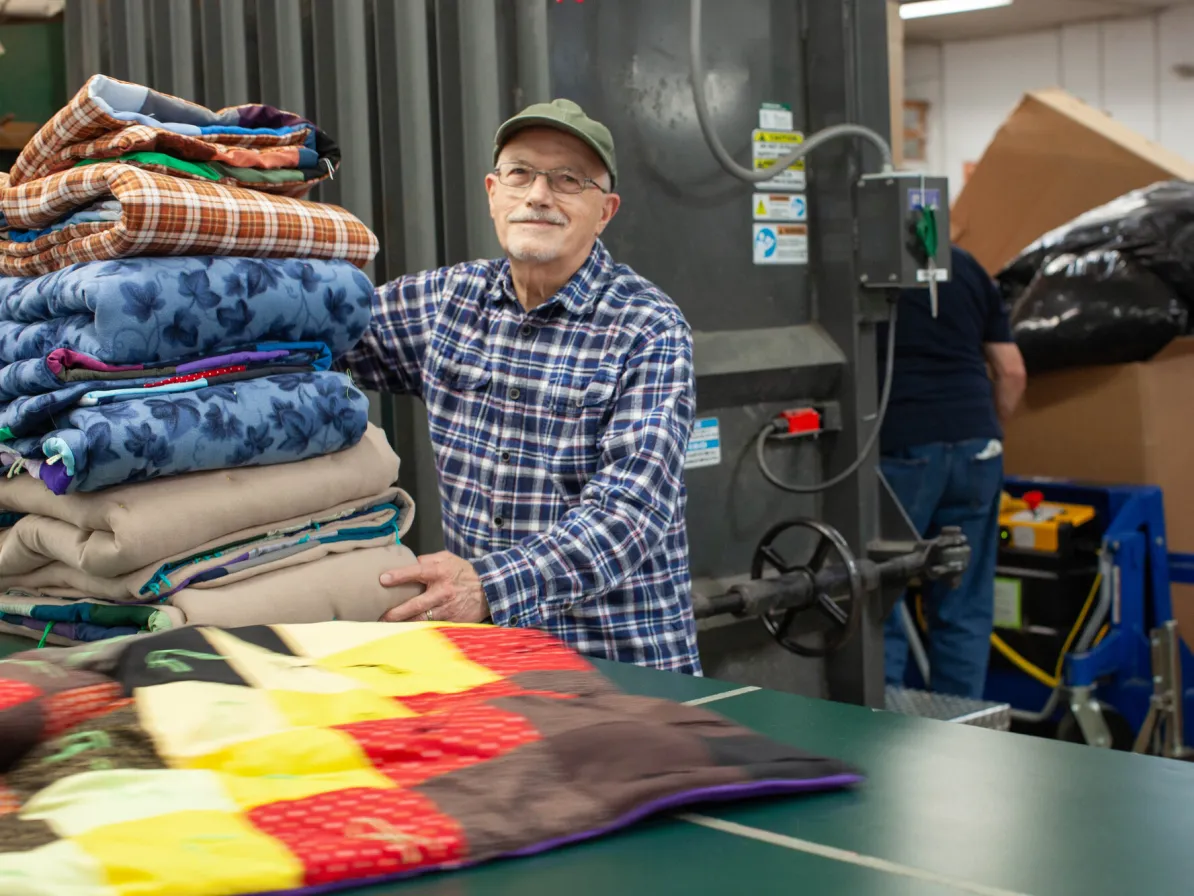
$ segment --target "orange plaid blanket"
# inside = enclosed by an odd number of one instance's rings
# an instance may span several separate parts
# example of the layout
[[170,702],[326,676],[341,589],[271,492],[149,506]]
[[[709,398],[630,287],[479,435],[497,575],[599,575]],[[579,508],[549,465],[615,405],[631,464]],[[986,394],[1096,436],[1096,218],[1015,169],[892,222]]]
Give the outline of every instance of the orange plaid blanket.
[[363,267],[378,251],[377,237],[351,213],[337,206],[265,194],[261,192],[161,175],[127,164],[103,163],[69,170],[17,185],[0,173],[0,210],[11,227],[41,229],[76,209],[102,198],[114,196],[121,204],[120,220],[68,225],[27,242],[4,239],[0,231],[0,276],[37,276],[77,263],[142,255],[224,255],[342,259]]
[[[82,160],[113,159],[135,153],[157,152],[194,162],[219,162],[236,168],[305,170],[305,180],[279,183],[237,181],[238,185],[257,190],[295,197],[305,196],[312,186],[333,173],[339,165],[340,151],[332,139],[301,116],[261,104],[247,104],[214,111],[179,98],[97,74],[28,142],[9,174],[13,187],[74,167]],[[171,171],[175,176],[188,177],[185,173]]]

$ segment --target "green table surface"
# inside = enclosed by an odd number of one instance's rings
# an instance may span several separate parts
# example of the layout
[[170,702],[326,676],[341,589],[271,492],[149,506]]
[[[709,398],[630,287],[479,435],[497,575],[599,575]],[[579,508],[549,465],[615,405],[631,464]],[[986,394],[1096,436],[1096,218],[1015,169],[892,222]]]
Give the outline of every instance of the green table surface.
[[[708,818],[858,854],[853,857],[830,857],[670,818],[645,822],[615,834],[529,858],[497,861],[473,868],[340,892],[360,896],[494,896],[733,893],[738,894],[994,894],[1156,896],[1194,893],[1194,765],[916,718],[767,691],[753,691],[706,704],[708,708],[778,740],[854,763],[867,774],[867,782],[855,790],[692,809]],[[599,661],[601,670],[628,692],[685,701],[738,689],[735,685]],[[0,656],[13,648],[0,642]]]

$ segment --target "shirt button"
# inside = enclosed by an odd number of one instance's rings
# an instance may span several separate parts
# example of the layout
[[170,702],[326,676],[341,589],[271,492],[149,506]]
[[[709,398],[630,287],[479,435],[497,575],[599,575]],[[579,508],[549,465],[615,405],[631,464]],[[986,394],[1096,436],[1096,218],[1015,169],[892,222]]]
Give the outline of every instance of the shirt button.
[[493,521],[493,525],[497,528],[501,528],[504,524],[504,518],[500,515],[495,517]]
[[509,625],[517,625],[519,618],[517,614],[512,614],[509,618]]
[[511,387],[508,391],[507,395],[510,400],[518,400],[521,394],[520,388],[515,387]]
[[510,452],[506,451],[501,451],[500,458],[501,462],[506,463],[510,461],[511,457]]
[[584,403],[583,395],[575,399],[575,406],[579,408],[579,407],[583,407]]
[[529,325],[522,325],[520,332],[523,337],[527,337],[531,336],[533,332],[533,328]]

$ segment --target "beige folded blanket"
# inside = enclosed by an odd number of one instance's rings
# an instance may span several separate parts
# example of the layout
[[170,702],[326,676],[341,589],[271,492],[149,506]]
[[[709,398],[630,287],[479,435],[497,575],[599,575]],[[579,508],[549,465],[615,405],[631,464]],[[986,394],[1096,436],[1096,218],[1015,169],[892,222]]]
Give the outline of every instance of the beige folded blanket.
[[[422,592],[420,585],[384,589],[378,580],[383,572],[416,562],[413,553],[399,542],[413,524],[414,501],[394,485],[400,462],[379,429],[371,425],[360,443],[344,452],[289,464],[195,473],[86,493],[56,496],[30,479],[0,480],[0,508],[29,514],[0,534],[0,588],[6,602],[89,599],[117,603],[137,602],[156,606],[173,625],[198,624],[226,626],[342,620],[375,621],[391,608]],[[327,540],[348,533],[349,540]]]
[[289,464],[200,472],[110,488],[99,492],[55,495],[30,476],[0,481],[0,508],[30,514],[0,534],[0,588],[20,587],[16,580],[54,563],[96,578],[114,579],[230,539],[229,535],[268,532],[288,521],[305,520],[382,493],[398,479],[399,460],[380,429],[371,425],[360,443],[344,451]]
[[[409,530],[414,518],[414,504],[403,490],[392,488],[382,493],[345,503],[316,514],[278,521],[236,531],[151,563],[124,576],[102,577],[62,562],[51,562],[22,574],[0,576],[0,590],[72,598],[97,598],[118,602],[144,602],[160,595],[177,606],[187,591],[215,591],[249,579],[256,580],[275,570],[309,566],[332,555],[354,553],[365,549],[392,546]],[[296,536],[331,535],[341,528],[352,528],[380,523],[394,512],[360,513],[389,503],[400,508],[396,529],[371,538],[309,546],[296,553],[281,551],[248,564],[240,563],[218,578],[177,589],[204,571],[227,565],[229,561],[251,549],[256,553],[296,540]],[[341,520],[346,514],[359,514],[351,520]],[[33,520],[36,527],[39,520],[27,516],[20,523]],[[315,531],[312,522],[325,523]]]
[[[263,624],[322,622],[340,620],[376,623],[386,611],[423,592],[422,585],[383,587],[379,581],[381,573],[416,562],[413,554],[407,547],[393,543],[324,556],[316,562],[281,567],[253,577],[212,587],[185,588],[172,597],[169,604],[157,606],[162,616],[156,627],[169,628],[200,624],[230,627]],[[11,593],[2,599],[6,606],[70,603],[63,598],[19,596]],[[0,631],[38,639],[41,632],[0,622]],[[46,642],[59,645],[73,643],[51,632]]]

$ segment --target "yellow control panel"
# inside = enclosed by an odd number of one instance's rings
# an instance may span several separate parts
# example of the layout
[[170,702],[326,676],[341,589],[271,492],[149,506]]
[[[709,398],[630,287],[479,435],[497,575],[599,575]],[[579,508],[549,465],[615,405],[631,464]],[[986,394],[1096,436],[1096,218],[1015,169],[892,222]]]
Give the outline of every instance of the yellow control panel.
[[1070,532],[1092,521],[1095,517],[1095,509],[1089,506],[1046,502],[1040,492],[1028,492],[1021,498],[1014,498],[1006,493],[1002,495],[999,519],[1001,546],[1015,550],[1054,553],[1059,551]]

